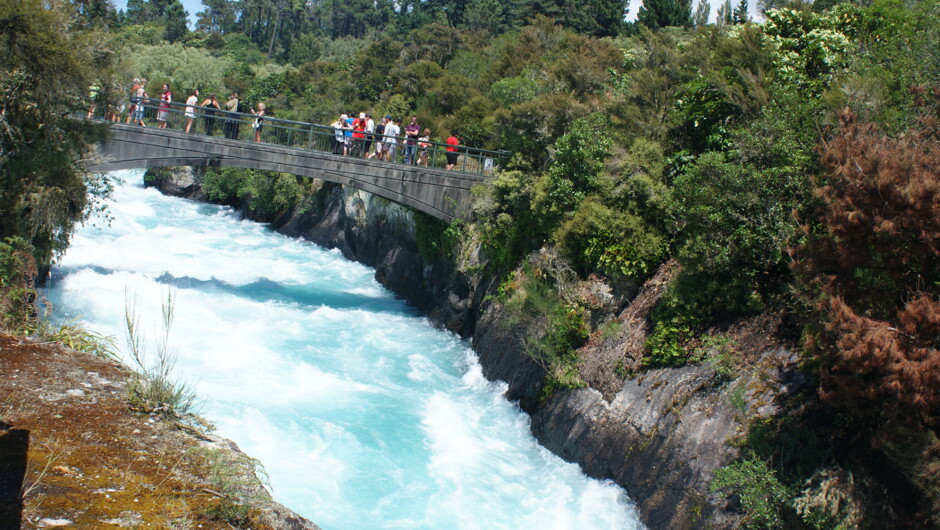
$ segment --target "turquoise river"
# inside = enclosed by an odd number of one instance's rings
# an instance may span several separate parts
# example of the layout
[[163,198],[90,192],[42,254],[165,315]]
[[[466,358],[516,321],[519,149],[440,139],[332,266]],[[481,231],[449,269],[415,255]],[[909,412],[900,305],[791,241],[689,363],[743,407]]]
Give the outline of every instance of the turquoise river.
[[109,207],[113,221],[82,227],[56,268],[46,292],[58,319],[80,318],[89,329],[113,337],[123,352],[126,299],[139,310],[146,349],[152,352],[161,329],[161,301],[173,293],[175,316],[169,339],[177,355],[176,374],[196,387],[200,400],[199,412],[217,426],[217,434],[231,439],[265,466],[274,498],[326,529],[639,529],[633,503],[612,483],[592,479],[538,445],[531,434],[527,416],[504,397],[504,385],[486,380],[468,343],[433,327],[421,314],[375,282],[373,270],[310,243],[281,236],[264,225],[243,220],[231,209],[168,197],[142,186],[142,171],[115,173],[121,182]]

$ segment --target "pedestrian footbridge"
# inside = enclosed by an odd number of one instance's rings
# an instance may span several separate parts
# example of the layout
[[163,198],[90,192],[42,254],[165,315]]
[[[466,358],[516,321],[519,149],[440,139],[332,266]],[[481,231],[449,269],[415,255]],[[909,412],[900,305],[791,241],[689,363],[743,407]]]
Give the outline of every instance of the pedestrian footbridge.
[[[462,148],[456,166],[453,170],[444,170],[446,145],[434,144],[429,146],[428,165],[415,165],[333,154],[336,131],[329,127],[269,118],[264,119],[260,142],[255,141],[251,115],[225,113],[196,117],[187,133],[181,109],[172,109],[165,128],[110,122],[110,133],[98,150],[98,157],[87,169],[95,171],[174,166],[208,166],[233,167],[274,171],[320,179],[353,187],[412,208],[447,222],[457,218],[466,218],[469,211],[472,187],[492,177],[503,153]],[[206,118],[242,125],[233,129],[227,126],[224,136],[206,135],[202,124]],[[223,127],[208,125],[208,132],[222,132]]]

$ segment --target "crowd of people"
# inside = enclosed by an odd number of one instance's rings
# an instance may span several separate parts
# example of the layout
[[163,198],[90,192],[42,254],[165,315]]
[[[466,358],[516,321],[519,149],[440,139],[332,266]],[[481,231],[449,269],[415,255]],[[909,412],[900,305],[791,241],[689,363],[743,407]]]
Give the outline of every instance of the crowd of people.
[[[217,94],[213,93],[203,101],[199,102],[200,90],[194,89],[186,99],[184,111],[185,123],[185,132],[195,132],[194,128],[198,116],[203,116],[205,133],[210,136],[214,134],[217,119],[223,120],[223,134],[226,138],[235,139],[239,137],[242,120],[234,113],[243,113],[247,110],[256,117],[251,124],[254,130],[253,140],[261,143],[261,133],[263,129],[263,119],[266,114],[264,102],[246,109],[241,102],[237,92],[232,93],[224,104],[224,110],[228,115],[223,115],[223,105],[218,99]],[[131,87],[126,122],[144,126],[144,110],[153,101],[145,89],[146,79],[135,78]],[[158,128],[166,128],[169,113],[173,97],[169,84],[164,82],[156,109],[156,119]]]
[[[402,119],[387,115],[376,122],[369,113],[361,112],[356,118],[343,113],[331,126],[334,130],[333,154],[392,162],[397,162],[400,148],[404,164],[429,166],[429,153],[432,149],[431,129],[419,126],[417,116],[411,116],[409,123],[402,130]],[[195,132],[198,116],[203,117],[205,134],[213,136],[218,119],[222,121],[224,138],[238,139],[242,122],[240,114],[250,114],[255,118],[251,123],[254,142],[260,142],[266,114],[264,102],[247,108],[242,103],[237,92],[231,94],[226,102],[222,103],[215,92],[200,102],[200,92],[195,88],[186,99],[183,114],[185,118],[185,133]],[[109,110],[105,119],[117,122],[126,109],[126,123],[144,126],[144,110],[156,100],[156,120],[158,128],[166,128],[173,98],[169,83],[162,84],[159,100],[150,97],[145,88],[147,79],[135,78],[130,91],[128,104],[120,104],[116,112]],[[446,170],[451,170],[456,166],[461,144],[455,130],[445,141]],[[92,86],[90,92],[92,104],[89,110],[89,119],[93,115],[100,91],[100,87]]]
[[[432,132],[430,128],[423,128],[418,124],[416,116],[412,116],[408,125],[402,130],[402,119],[386,115],[376,124],[371,114],[362,112],[355,118],[343,113],[331,126],[334,130],[333,154],[396,162],[399,149],[403,148],[404,161],[405,165],[419,165],[428,166],[430,148],[432,144],[430,137]],[[445,155],[447,160],[446,169],[451,170],[456,166],[460,143],[456,131],[452,131],[446,141],[447,145]]]

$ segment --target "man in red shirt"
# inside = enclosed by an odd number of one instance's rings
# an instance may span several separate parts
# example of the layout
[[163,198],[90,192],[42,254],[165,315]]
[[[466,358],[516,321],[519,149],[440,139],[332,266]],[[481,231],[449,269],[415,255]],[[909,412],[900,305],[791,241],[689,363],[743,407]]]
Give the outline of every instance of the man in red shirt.
[[458,152],[459,140],[456,136],[456,131],[452,131],[451,135],[445,142],[447,145],[445,156],[447,161],[446,170],[452,170],[455,166],[457,162]]

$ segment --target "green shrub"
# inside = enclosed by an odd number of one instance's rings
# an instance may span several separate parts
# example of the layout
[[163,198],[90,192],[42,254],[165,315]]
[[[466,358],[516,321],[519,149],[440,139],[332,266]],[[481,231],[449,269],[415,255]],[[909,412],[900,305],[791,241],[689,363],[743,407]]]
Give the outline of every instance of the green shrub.
[[196,400],[195,389],[189,384],[181,381],[173,375],[176,361],[176,352],[170,348],[169,337],[174,317],[174,297],[171,290],[167,295],[162,307],[162,334],[155,342],[156,350],[152,355],[147,352],[140,329],[139,313],[130,298],[125,301],[125,330],[128,355],[135,365],[135,370],[128,382],[127,388],[129,405],[132,410],[146,414],[155,414],[167,417],[180,417],[192,411]]
[[602,114],[596,113],[586,117],[575,120],[565,134],[556,141],[554,163],[550,166],[547,176],[546,196],[541,198],[544,211],[562,218],[575,209],[584,198],[597,189],[597,179],[609,154],[611,140]]
[[647,339],[646,344],[647,355],[643,359],[643,366],[676,366],[684,364],[688,361],[690,354],[688,344],[694,337],[692,327],[683,323],[681,319],[675,319],[669,322],[657,322],[653,331]]
[[584,272],[599,270],[609,275],[628,277],[644,276],[663,259],[668,248],[666,240],[638,216],[622,211],[612,209],[594,200],[588,200],[582,203],[571,219],[562,224],[554,236],[564,254]]
[[745,516],[745,525],[749,528],[783,528],[782,510],[787,506],[792,493],[778,480],[774,471],[769,468],[765,462],[752,456],[716,470],[714,479],[709,488],[714,492],[724,490],[727,496],[735,495],[739,500]]
[[499,270],[511,270],[525,255],[544,241],[543,220],[533,206],[535,198],[535,177],[520,171],[504,171],[498,173],[496,177],[472,189],[474,198],[473,207],[474,215],[478,220],[478,227],[483,250],[490,263]]
[[197,455],[202,457],[207,469],[212,491],[217,494],[218,500],[206,510],[205,515],[214,520],[221,521],[238,528],[254,528],[260,525],[261,510],[259,505],[265,498],[260,484],[268,484],[267,474],[259,461],[244,454],[207,448],[199,450]]
[[272,220],[279,214],[292,209],[306,198],[312,191],[310,179],[285,173],[235,168],[214,168],[210,167],[205,169],[199,178],[200,187],[210,200],[223,204],[232,205],[244,204],[263,219]]
[[37,293],[32,284],[36,271],[35,261],[29,252],[29,244],[21,237],[9,237],[0,242],[0,328],[20,334],[31,335],[37,328],[39,323],[35,302]]
[[525,352],[539,363],[546,370],[549,380],[558,386],[568,388],[582,386],[577,369],[578,354],[576,350],[585,344],[590,332],[585,311],[573,300],[567,300],[557,291],[565,289],[560,285],[565,279],[554,278],[555,284],[550,281],[551,276],[543,271],[536,272],[529,268],[517,273],[521,277],[505,305],[509,322],[528,322],[530,329],[525,338]]

